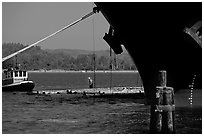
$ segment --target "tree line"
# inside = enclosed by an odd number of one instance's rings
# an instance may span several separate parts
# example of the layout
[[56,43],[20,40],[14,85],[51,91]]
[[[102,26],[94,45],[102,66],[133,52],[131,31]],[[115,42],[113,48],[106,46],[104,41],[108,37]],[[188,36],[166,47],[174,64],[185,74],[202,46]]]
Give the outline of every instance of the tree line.
[[[112,67],[113,70],[136,70],[136,67],[129,55],[127,53],[124,55],[112,55],[112,57],[106,54],[102,55],[99,55],[90,51],[90,53],[86,54],[80,53],[82,54],[77,54],[77,56],[73,56],[67,53],[63,52],[48,51],[43,49],[42,50],[40,46],[35,46],[14,57],[2,63],[3,70],[4,69],[14,67],[17,65],[24,69],[29,70],[51,70],[55,69],[66,70],[93,70],[95,67],[95,70],[108,70]],[[20,43],[3,43],[2,48],[2,57],[4,57],[21,49],[27,47]]]

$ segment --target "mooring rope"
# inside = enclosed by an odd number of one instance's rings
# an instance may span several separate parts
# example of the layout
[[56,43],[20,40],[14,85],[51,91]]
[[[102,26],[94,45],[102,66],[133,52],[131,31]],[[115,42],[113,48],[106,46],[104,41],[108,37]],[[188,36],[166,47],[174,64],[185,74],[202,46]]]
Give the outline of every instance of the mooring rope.
[[96,8],[94,9],[93,10],[93,11],[87,14],[79,19],[68,25],[49,35],[46,37],[28,46],[10,55],[3,58],[2,61],[3,63],[6,59],[7,60],[24,51],[42,42],[55,35],[67,29],[81,21],[89,17],[97,12],[98,12]]
[[[94,80],[93,84],[94,92],[95,92],[96,78],[95,71],[96,65],[95,67],[96,63],[96,61],[95,63],[96,59],[95,56],[96,58],[95,53],[95,35],[94,30],[95,32],[94,25],[94,16],[92,19],[93,33],[93,59],[94,63],[93,61],[94,71],[93,69],[94,75]],[[92,3],[92,7],[94,7],[94,3]]]
[[112,51],[110,46],[110,91],[111,93],[112,83]]

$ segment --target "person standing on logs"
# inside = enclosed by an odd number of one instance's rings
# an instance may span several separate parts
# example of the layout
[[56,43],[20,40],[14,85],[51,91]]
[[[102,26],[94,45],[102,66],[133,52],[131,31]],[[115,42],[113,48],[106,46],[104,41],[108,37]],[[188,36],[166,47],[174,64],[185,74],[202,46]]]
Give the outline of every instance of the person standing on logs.
[[89,76],[88,79],[89,88],[93,88],[93,81]]

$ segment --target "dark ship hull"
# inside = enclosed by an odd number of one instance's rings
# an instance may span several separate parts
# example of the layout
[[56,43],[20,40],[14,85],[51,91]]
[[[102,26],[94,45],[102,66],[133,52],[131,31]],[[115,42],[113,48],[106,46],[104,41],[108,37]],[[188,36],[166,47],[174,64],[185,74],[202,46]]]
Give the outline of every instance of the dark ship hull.
[[128,3],[120,2],[114,2],[112,3],[109,2],[105,3],[95,3],[99,8],[108,21],[114,28],[114,32],[118,39],[126,48],[133,59],[140,73],[143,83],[146,95],[150,96],[154,95],[156,84],[157,83],[156,79],[159,70],[167,70],[167,86],[173,87],[175,91],[181,89],[188,88],[189,83],[190,85],[195,74],[196,75],[195,84],[195,88],[201,88],[202,76],[202,50],[200,46],[188,35],[183,31],[185,27],[190,27],[196,22],[202,19],[202,3],[150,3],[126,2]]
[[32,81],[22,81],[24,82],[15,83],[7,85],[3,85],[2,87],[2,91],[5,92],[31,92],[33,89],[35,85],[34,84]]

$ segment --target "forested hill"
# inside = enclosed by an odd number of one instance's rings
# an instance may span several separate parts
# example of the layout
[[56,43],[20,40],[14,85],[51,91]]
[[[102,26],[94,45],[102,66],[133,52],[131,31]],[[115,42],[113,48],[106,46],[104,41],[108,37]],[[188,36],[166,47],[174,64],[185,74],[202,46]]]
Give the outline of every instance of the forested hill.
[[[11,67],[15,67],[16,63],[16,59],[17,59],[17,63],[20,64],[21,68],[29,70],[42,70],[40,69],[49,70],[53,69],[70,70],[93,70],[94,64],[94,58],[93,51],[84,50],[62,49],[57,49],[53,50],[49,49],[41,49],[40,45],[29,49],[18,55],[4,62],[2,67],[5,68]],[[135,70],[136,68],[131,58],[128,54],[127,51],[123,51],[125,52],[119,55],[114,55],[114,53],[112,53],[112,63],[113,69],[118,70]],[[110,69],[110,61],[109,50],[103,50],[99,51],[95,51],[95,62],[96,70],[106,70]],[[2,57],[4,57],[14,52],[26,47],[22,44],[18,43],[4,43],[2,46]]]

